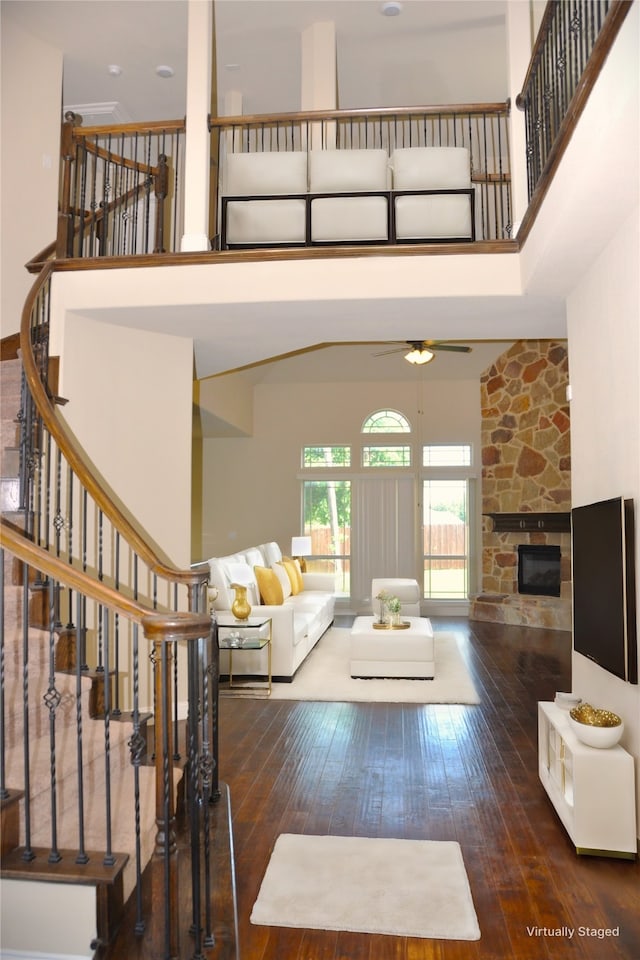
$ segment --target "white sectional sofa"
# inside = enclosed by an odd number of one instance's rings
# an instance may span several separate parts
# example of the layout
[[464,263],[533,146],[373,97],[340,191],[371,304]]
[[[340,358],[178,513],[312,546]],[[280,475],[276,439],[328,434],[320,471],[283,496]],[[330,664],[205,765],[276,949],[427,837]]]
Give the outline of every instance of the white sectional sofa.
[[[301,573],[303,589],[295,595],[292,591],[291,582],[284,566],[282,553],[277,543],[272,542],[242,550],[235,554],[208,559],[210,575],[209,585],[217,591],[214,607],[220,620],[234,618],[230,611],[235,594],[231,586],[234,577],[238,577],[238,564],[246,565],[245,578],[249,583],[246,596],[252,607],[252,616],[270,617],[272,621],[272,675],[274,681],[290,682],[299,666],[334,620],[335,579],[332,573]],[[267,677],[267,650],[245,650],[233,660],[233,676]],[[277,577],[282,593],[282,603],[262,603],[257,579],[273,579],[271,572]],[[228,674],[228,651],[220,650],[220,671],[222,675]]]
[[398,147],[390,155],[384,149],[336,149],[235,153],[226,154],[222,168],[221,243],[223,248],[280,245],[449,241],[475,240],[474,191],[471,176],[470,153],[466,147]]

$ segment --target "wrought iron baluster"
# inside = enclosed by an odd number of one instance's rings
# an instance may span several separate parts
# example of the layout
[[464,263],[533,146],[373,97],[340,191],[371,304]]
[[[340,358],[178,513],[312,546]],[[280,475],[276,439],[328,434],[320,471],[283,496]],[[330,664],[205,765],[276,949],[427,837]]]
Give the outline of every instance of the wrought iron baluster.
[[31,782],[30,759],[29,683],[29,592],[30,568],[27,563],[22,563],[22,695],[23,717],[23,759],[24,781],[24,810],[25,842],[22,854],[22,859],[28,862],[36,858],[32,847],[31,814]]
[[50,578],[49,583],[49,671],[48,688],[43,700],[49,711],[49,736],[50,808],[51,830],[51,845],[48,858],[48,863],[57,863],[62,859],[58,846],[57,834],[58,830],[57,797],[57,768],[56,745],[56,713],[61,701],[61,696],[56,686],[55,667],[55,641],[54,622],[56,614],[56,604],[59,585]]
[[[102,604],[98,605],[97,624],[97,657],[96,672],[104,672],[104,666],[103,657],[104,653],[103,646],[103,609]],[[99,508],[98,515],[98,580],[102,582],[104,578],[103,569],[103,513]]]
[[5,554],[4,549],[0,547],[0,670],[0,800],[8,799],[9,793],[6,787],[6,751],[5,733],[6,729],[5,706],[5,626],[4,622],[5,600],[4,584],[5,580]]
[[[88,526],[88,491],[83,487],[82,496],[83,507],[82,512],[82,569],[86,574],[87,568],[87,548]],[[86,597],[82,597],[81,621],[77,624],[81,643],[81,662],[83,671],[88,671],[87,654],[86,631],[86,622],[87,604]]]
[[84,776],[84,764],[82,690],[82,661],[81,638],[79,627],[82,621],[82,612],[83,598],[78,590],[76,597],[78,631],[75,638],[76,719],[77,744],[76,750],[78,796],[77,802],[78,820],[78,851],[75,863],[84,864],[89,861],[85,846]]
[[105,666],[104,675],[104,736],[105,758],[104,764],[105,776],[105,833],[106,839],[103,863],[107,866],[113,865],[115,861],[112,848],[112,808],[111,785],[111,743],[110,739],[111,703],[110,647],[109,612],[105,606],[102,610]]
[[189,769],[188,792],[188,805],[190,832],[192,923],[190,932],[194,940],[194,955],[198,958],[202,956],[201,895],[200,826],[200,814],[203,800],[201,789],[199,759],[199,713],[201,709],[199,674],[199,656],[198,641],[189,643],[187,652],[188,674],[188,701],[189,707],[187,724]]
[[143,917],[142,886],[141,817],[140,790],[140,768],[147,743],[141,733],[140,725],[139,698],[139,630],[138,625],[134,623],[132,638],[132,671],[133,689],[132,718],[133,732],[128,744],[131,756],[131,760],[134,770],[134,806],[135,842],[136,898],[136,911],[135,932],[140,935],[145,929]]
[[[67,553],[69,566],[73,565],[73,537],[74,527],[73,520],[74,498],[74,482],[75,478],[74,471],[70,468],[68,472],[68,516],[67,527],[68,549]],[[72,617],[73,601],[73,590],[69,587],[67,591],[68,615],[67,630],[72,630],[74,626]]]
[[[114,675],[115,679],[114,683],[115,689],[114,697],[113,716],[121,716],[120,701],[120,685],[119,681],[120,663],[120,617],[117,611],[114,614]],[[114,544],[115,557],[114,576],[114,585],[116,590],[120,592],[120,533],[116,529]]]

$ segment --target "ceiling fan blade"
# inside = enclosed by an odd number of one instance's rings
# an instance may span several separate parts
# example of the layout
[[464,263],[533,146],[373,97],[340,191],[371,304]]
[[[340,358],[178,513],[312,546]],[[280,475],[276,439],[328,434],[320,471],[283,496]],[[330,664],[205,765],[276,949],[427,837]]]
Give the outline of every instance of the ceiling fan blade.
[[381,352],[373,354],[374,357],[379,357],[386,356],[398,353],[406,352],[411,348],[405,344],[404,346]]
[[444,351],[464,353],[470,353],[472,349],[471,347],[464,345],[433,342],[433,343],[426,342],[427,349],[435,351]]

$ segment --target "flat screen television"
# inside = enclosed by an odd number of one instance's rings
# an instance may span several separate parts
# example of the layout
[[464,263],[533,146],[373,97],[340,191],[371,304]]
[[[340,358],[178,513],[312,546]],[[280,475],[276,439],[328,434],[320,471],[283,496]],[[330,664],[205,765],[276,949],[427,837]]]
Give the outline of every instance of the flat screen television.
[[638,683],[635,593],[634,532],[633,500],[618,498],[572,508],[572,560],[574,649],[614,675],[631,683]]

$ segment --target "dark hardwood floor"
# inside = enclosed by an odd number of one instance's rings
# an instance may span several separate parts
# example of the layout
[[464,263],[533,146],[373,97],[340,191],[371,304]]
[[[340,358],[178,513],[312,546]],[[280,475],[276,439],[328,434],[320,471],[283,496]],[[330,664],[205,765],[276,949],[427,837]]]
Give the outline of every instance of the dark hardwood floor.
[[[301,702],[223,698],[220,707],[220,775],[229,786],[233,819],[241,960],[577,960],[637,960],[640,956],[640,862],[577,856],[537,777],[537,700],[553,699],[556,690],[570,690],[570,637],[568,633],[435,618],[435,629],[455,630],[482,700],[479,706]],[[460,842],[481,931],[480,941],[447,941],[255,926],[248,919],[277,836],[283,832],[449,840]],[[208,957],[233,957],[228,936]],[[107,956],[143,956],[135,946]]]

